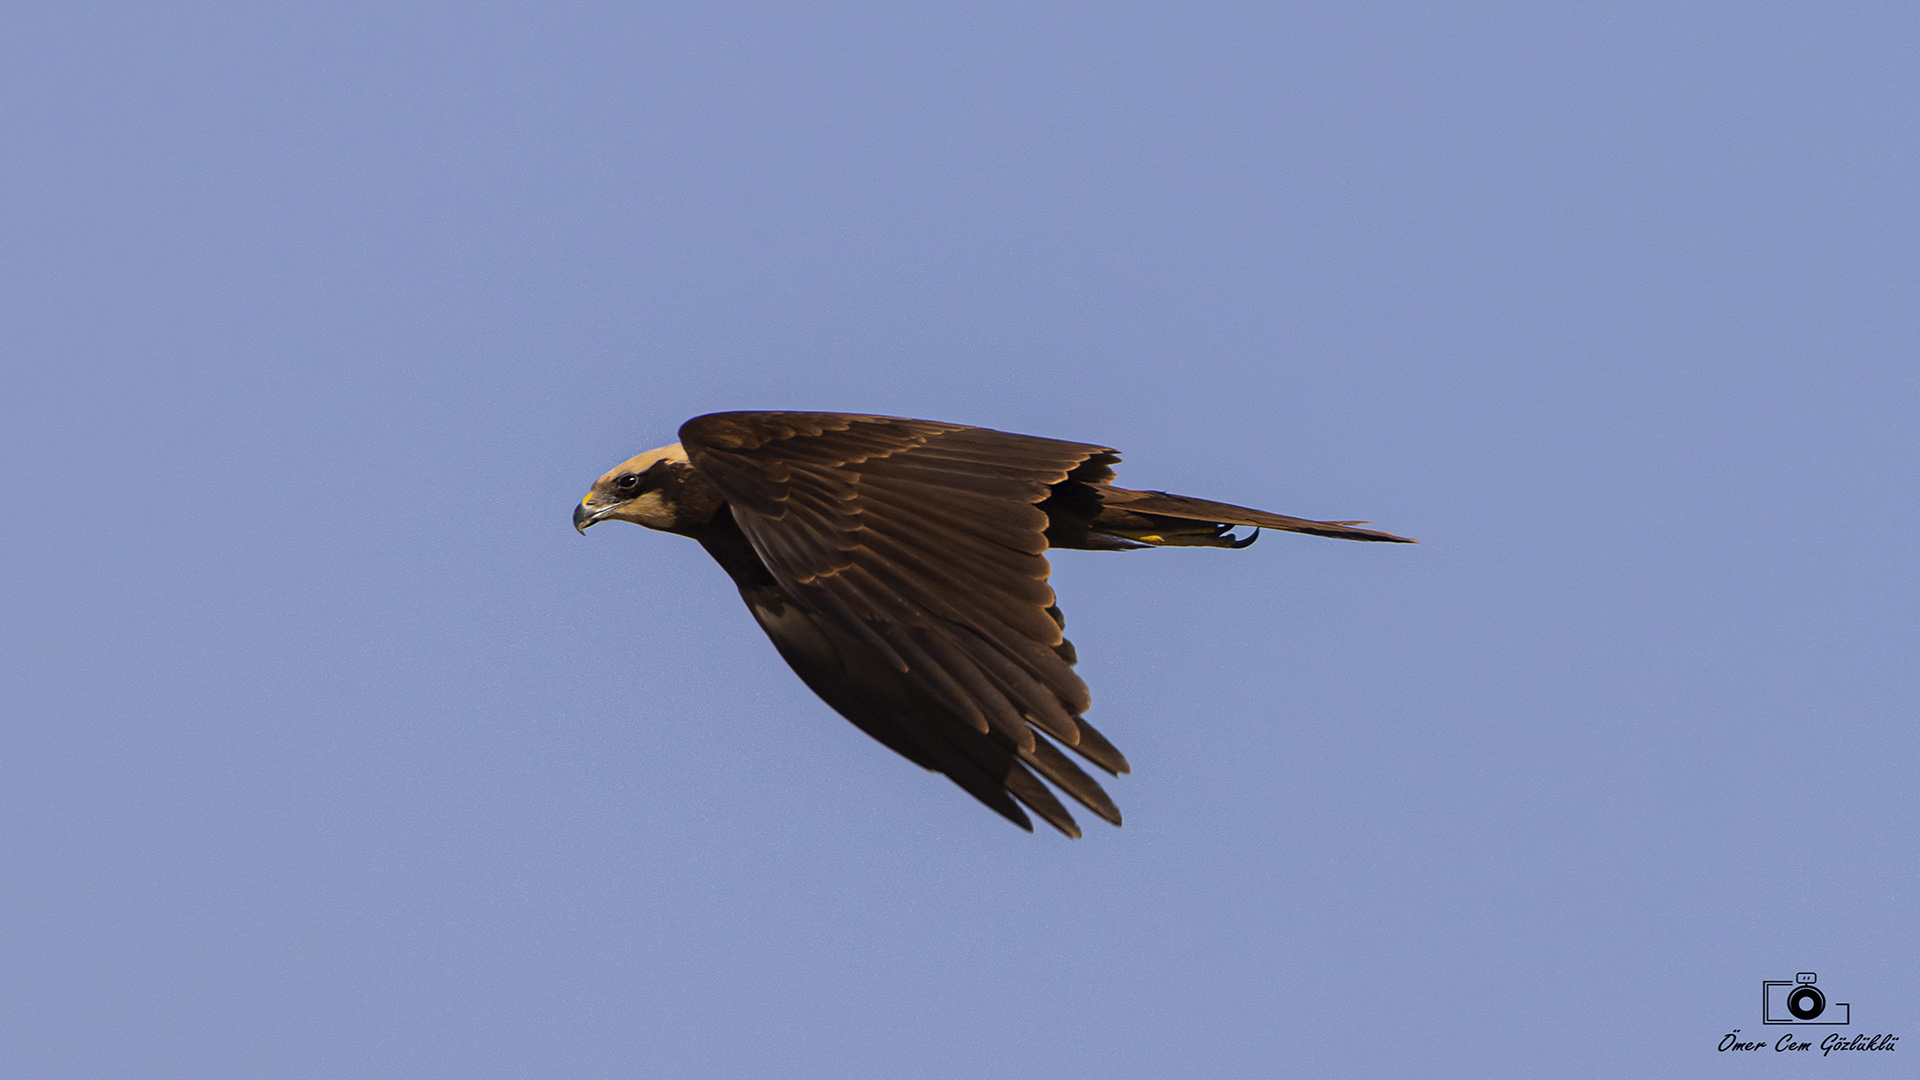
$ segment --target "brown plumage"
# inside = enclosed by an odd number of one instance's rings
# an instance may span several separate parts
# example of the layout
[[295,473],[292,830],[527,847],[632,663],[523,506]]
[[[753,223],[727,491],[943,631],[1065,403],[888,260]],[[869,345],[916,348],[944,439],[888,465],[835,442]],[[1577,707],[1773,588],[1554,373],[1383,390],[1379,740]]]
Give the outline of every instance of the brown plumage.
[[573,513],[578,530],[604,520],[624,520],[695,538],[721,564],[778,650],[809,688],[862,730],[915,763],[942,774],[1023,829],[1033,827],[1022,805],[1070,837],[1081,834],[1071,815],[1040,777],[1115,826],[1121,816],[1107,794],[1060,746],[1113,775],[1129,771],[1125,758],[1084,719],[1091,695],[1073,669],[1076,657],[1048,582],[1048,547],[1115,550],[1154,546],[1245,547],[1258,533],[1236,538],[1234,527],[1267,528],[1364,541],[1412,542],[1350,522],[1313,521],[1165,493],[1111,486],[1118,453],[1110,448],[905,418],[824,413],[740,412],[700,416],[681,426],[679,443],[634,457],[601,477]]

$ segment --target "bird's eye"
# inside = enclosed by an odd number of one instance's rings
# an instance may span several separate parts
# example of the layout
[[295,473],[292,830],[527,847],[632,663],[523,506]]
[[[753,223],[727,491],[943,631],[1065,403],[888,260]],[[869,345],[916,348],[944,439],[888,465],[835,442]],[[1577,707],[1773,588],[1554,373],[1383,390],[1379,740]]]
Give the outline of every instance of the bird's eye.
[[633,489],[638,485],[640,478],[638,474],[625,474],[615,479],[614,484],[615,488],[623,491]]

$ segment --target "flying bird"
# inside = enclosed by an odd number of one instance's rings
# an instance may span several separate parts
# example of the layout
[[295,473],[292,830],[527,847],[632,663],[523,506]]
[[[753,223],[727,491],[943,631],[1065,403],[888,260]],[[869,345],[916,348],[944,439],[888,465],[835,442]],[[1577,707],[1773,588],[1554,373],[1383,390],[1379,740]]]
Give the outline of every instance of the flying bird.
[[942,773],[973,797],[1029,832],[1033,826],[1023,806],[1069,837],[1080,836],[1078,824],[1042,778],[1116,827],[1122,816],[1104,790],[1062,748],[1112,775],[1130,771],[1125,757],[1083,717],[1091,703],[1048,578],[1047,548],[1119,551],[1152,546],[1246,547],[1264,528],[1361,541],[1414,542],[1355,522],[1307,520],[1162,492],[1114,487],[1115,449],[954,424],[884,416],[797,412],[726,412],[696,417],[679,428],[679,442],[632,457],[599,478],[572,514],[576,530],[614,519],[693,538],[729,573],[754,617],[805,685],[860,729],[917,765]]

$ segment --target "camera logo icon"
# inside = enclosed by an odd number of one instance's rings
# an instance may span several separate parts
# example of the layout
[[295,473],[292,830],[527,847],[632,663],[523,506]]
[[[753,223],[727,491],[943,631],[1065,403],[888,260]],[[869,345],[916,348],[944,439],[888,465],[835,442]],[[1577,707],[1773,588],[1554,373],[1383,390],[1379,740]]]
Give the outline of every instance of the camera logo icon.
[[1811,972],[1797,973],[1794,981],[1763,981],[1763,1023],[1843,1026],[1850,1024],[1850,1005],[1846,1003],[1829,1004],[1823,991],[1815,985],[1818,976]]

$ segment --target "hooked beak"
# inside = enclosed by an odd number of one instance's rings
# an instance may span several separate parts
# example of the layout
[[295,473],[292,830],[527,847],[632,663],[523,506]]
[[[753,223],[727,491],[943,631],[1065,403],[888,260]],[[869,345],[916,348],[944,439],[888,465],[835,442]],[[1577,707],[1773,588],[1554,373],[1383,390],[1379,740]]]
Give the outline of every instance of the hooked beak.
[[604,514],[605,510],[590,510],[584,501],[576,505],[572,516],[573,524],[577,532],[584,534],[587,528],[599,521]]

